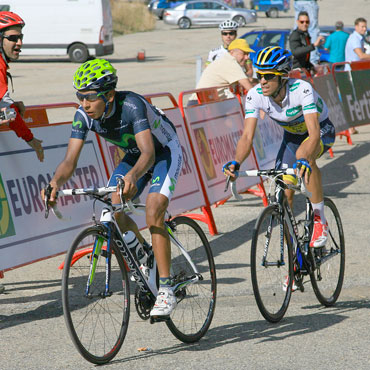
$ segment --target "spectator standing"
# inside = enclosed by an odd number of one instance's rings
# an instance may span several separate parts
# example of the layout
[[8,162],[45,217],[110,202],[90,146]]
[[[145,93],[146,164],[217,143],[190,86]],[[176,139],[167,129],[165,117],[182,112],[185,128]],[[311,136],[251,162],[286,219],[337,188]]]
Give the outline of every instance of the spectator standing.
[[305,11],[301,11],[298,15],[297,22],[297,28],[293,30],[289,37],[290,48],[292,53],[294,57],[293,64],[293,68],[304,68],[314,73],[314,65],[310,61],[310,53],[317,47],[321,44],[324,38],[320,34],[313,44],[311,42],[311,38],[308,29],[310,22],[309,14]]
[[329,50],[329,62],[332,63],[345,62],[345,48],[346,44],[349,34],[343,31],[344,25],[342,21],[337,21],[335,25],[336,31],[329,35],[325,43],[324,48]]
[[[345,49],[345,60],[350,62],[364,60],[370,60],[370,54],[366,54],[364,45],[365,41],[364,37],[367,31],[367,23],[366,19],[360,17],[355,20],[355,29],[353,33],[349,37],[346,44]],[[349,129],[350,134],[357,134],[358,132],[354,126]],[[347,63],[345,66],[345,70],[350,70],[350,67]]]
[[[320,31],[318,23],[319,17],[319,6],[316,0],[294,0],[295,17],[295,21],[297,21],[299,17],[299,14],[303,11],[307,12],[310,22],[308,29],[310,35],[312,40],[317,40],[320,34]],[[319,64],[320,58],[320,54],[315,48],[311,53],[310,58],[311,64],[315,65]],[[295,23],[294,27],[296,28],[297,24]]]
[[[23,20],[16,14],[12,12],[2,11],[0,13],[0,109],[5,110],[9,108],[15,109],[17,114],[15,119],[9,120],[4,120],[0,121],[0,124],[9,124],[9,127],[15,132],[17,136],[25,140],[35,151],[39,160],[43,162],[44,154],[43,149],[41,144],[41,140],[34,138],[32,133],[25,123],[22,117],[25,111],[25,107],[23,102],[15,102],[10,98],[8,88],[8,76],[11,80],[11,76],[8,71],[9,67],[8,63],[17,60],[21,51],[23,35],[22,30],[25,24]],[[0,294],[5,291],[4,285],[0,284]]]
[[[365,49],[364,45],[365,41],[364,37],[367,31],[367,20],[363,18],[357,18],[355,21],[355,29],[353,33],[349,37],[346,44],[345,49],[345,60],[350,62],[364,60],[370,60],[370,55],[365,53]],[[350,66],[346,64],[346,70],[350,70]]]
[[[10,129],[14,130],[17,136],[25,140],[35,151],[39,160],[43,162],[44,152],[41,143],[42,141],[35,138],[30,130],[26,125],[22,117],[25,111],[25,107],[23,102],[14,102],[9,94],[8,87],[8,77],[12,80],[10,73],[8,71],[9,67],[8,63],[17,60],[21,51],[23,35],[22,30],[25,24],[22,18],[12,12],[2,11],[0,14],[0,70],[0,108],[3,110],[7,108],[12,108],[16,110],[17,114],[15,120],[9,122],[9,125]],[[9,121],[3,121],[2,124],[6,123]]]
[[[226,89],[227,90],[230,84],[237,82],[245,89],[249,90],[252,86],[244,71],[244,67],[249,57],[250,53],[255,51],[251,50],[245,39],[236,39],[230,43],[228,50],[230,51],[210,64],[203,72],[196,88],[199,89],[203,88],[225,86],[225,89],[219,90],[219,97],[224,99],[227,95]],[[194,93],[189,100],[188,105],[193,105],[197,104],[197,97]]]

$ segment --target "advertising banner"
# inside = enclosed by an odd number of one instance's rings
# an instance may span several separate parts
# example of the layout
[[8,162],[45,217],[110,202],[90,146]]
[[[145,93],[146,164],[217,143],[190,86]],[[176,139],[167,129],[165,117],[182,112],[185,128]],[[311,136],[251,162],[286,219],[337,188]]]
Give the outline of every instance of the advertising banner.
[[315,89],[323,99],[327,105],[329,110],[329,118],[334,125],[337,133],[341,131],[345,130],[349,128],[348,122],[345,115],[342,107],[332,73],[317,77],[314,77],[314,87]]
[[[92,210],[92,201],[86,196],[75,197],[71,196],[61,197],[58,201],[58,207],[67,220],[62,221],[56,218],[51,212],[47,220],[44,216],[44,206],[41,201],[40,192],[49,182],[57,166],[64,157],[70,135],[70,125],[66,124],[33,128],[34,137],[42,139],[45,155],[44,163],[38,161],[34,151],[11,131],[0,132],[0,271],[64,252],[68,249],[71,243],[81,229],[91,223]],[[100,153],[95,136],[91,135],[85,143],[75,173],[63,188],[78,187],[103,186],[107,181]]]
[[[185,108],[184,110],[186,119],[190,129],[191,139],[194,144],[196,154],[206,188],[210,203],[212,204],[225,198],[224,187],[225,189],[225,177],[222,171],[222,166],[227,162],[234,159],[237,142],[242,135],[244,124],[240,105],[236,97],[219,102]],[[259,183],[259,178],[240,178],[237,183],[239,192]],[[256,165],[252,157],[251,155],[242,165],[241,170],[255,169]]]
[[340,92],[343,106],[347,121],[350,126],[357,126],[370,123],[370,70],[355,70],[357,71],[336,72],[335,76]]

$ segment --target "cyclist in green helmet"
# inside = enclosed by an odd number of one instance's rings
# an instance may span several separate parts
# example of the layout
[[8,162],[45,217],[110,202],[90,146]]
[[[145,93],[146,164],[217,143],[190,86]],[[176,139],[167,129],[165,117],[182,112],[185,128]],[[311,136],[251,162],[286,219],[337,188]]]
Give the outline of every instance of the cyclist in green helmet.
[[[56,191],[72,176],[85,140],[89,131],[93,131],[105,139],[121,148],[126,154],[111,176],[108,186],[117,186],[117,178],[124,176],[124,184],[123,196],[128,200],[138,197],[148,182],[153,178],[146,202],[146,219],[152,238],[152,243],[160,277],[160,286],[156,302],[151,312],[151,316],[169,316],[176,305],[176,299],[171,288],[170,269],[170,244],[167,233],[164,228],[164,217],[182,166],[182,152],[175,127],[162,112],[152,105],[142,96],[130,91],[116,91],[117,77],[116,71],[110,63],[103,59],[94,59],[85,63],[78,68],[74,76],[73,82],[80,105],[75,114],[72,130],[65,159],[58,166],[50,183],[52,190],[50,201],[56,202]],[[116,217],[122,232],[133,230],[140,243],[146,245],[144,239],[141,235],[135,222],[123,212]],[[112,203],[119,203],[120,199],[118,194],[112,194]]]

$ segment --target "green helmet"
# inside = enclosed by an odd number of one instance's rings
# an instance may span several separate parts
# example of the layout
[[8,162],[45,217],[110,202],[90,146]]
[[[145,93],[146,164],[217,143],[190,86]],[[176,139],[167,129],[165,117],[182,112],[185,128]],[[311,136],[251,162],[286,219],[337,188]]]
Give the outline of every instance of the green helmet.
[[74,75],[73,82],[74,88],[78,90],[90,90],[107,91],[115,88],[117,83],[118,78],[116,74],[116,70],[107,60],[103,59],[95,59],[86,62],[80,66],[77,70]]

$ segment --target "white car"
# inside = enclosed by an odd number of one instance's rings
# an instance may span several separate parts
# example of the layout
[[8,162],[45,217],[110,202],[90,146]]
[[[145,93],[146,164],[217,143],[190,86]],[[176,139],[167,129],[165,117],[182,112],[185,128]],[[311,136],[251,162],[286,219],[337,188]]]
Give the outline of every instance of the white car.
[[240,8],[233,8],[222,2],[214,1],[188,1],[177,6],[171,9],[166,9],[163,16],[164,23],[180,26],[178,28],[187,29],[193,26],[212,26],[217,25],[224,21],[224,20],[231,19],[238,23],[240,28],[249,23],[257,22],[257,11]]

